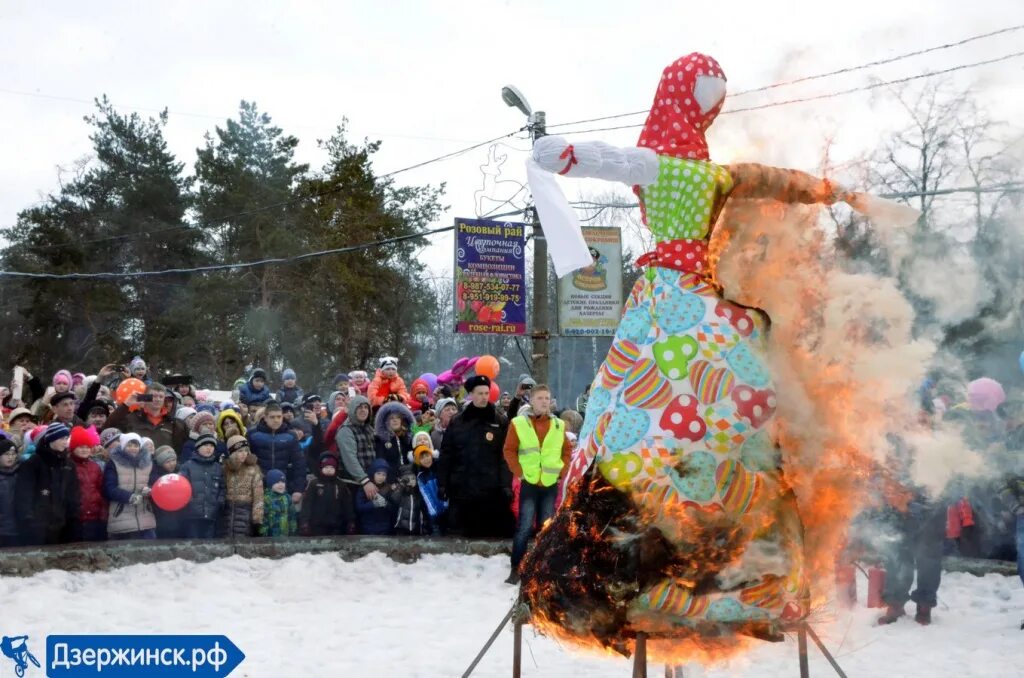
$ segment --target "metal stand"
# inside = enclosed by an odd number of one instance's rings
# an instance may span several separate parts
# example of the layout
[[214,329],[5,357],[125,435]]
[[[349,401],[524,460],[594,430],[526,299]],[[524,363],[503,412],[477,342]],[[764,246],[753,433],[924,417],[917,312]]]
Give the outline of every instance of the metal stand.
[[647,634],[643,632],[638,632],[636,637],[635,646],[633,670],[632,678],[647,678],[647,653],[646,648]]
[[809,662],[807,640],[807,623],[800,623],[798,630],[798,644],[799,662],[800,678],[809,678]]
[[[500,633],[509,622],[513,621],[513,661],[512,674],[513,678],[521,678],[522,654],[522,628],[528,617],[521,603],[517,601],[510,609],[461,677],[469,678],[483,657],[494,643]],[[800,678],[810,678],[808,644],[807,640],[809,636],[823,656],[835,671],[839,678],[848,678],[836,660],[810,625],[805,620],[785,627],[784,631],[796,631],[798,643],[798,655]],[[647,669],[647,646],[648,634],[639,631],[636,637],[633,663],[632,678],[648,678]],[[665,676],[671,676],[674,671],[666,665]]]

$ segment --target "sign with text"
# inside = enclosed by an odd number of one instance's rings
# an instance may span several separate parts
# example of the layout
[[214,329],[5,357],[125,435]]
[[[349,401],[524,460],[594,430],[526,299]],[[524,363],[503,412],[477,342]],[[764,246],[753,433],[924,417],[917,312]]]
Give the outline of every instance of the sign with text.
[[454,273],[456,333],[521,335],[526,333],[525,232],[525,224],[499,221],[456,218],[455,223],[455,262]]
[[619,323],[623,304],[622,283],[622,255],[621,230],[617,228],[583,227],[582,232],[592,258],[590,265],[560,279],[558,285],[559,333],[563,336],[613,336]]

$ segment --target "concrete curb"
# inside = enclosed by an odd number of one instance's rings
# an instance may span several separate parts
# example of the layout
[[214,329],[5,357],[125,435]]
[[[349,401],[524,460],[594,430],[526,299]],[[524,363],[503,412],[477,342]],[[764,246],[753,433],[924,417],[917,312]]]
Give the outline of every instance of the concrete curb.
[[179,558],[195,562],[206,562],[235,555],[247,558],[266,558],[277,559],[303,553],[335,553],[344,560],[352,560],[380,551],[397,562],[412,563],[422,555],[451,554],[488,556],[509,554],[512,542],[499,540],[489,541],[454,538],[422,538],[354,536],[341,537],[221,540],[144,540],[4,549],[0,551],[0,576],[29,576],[50,569],[79,572],[105,571],[135,564],[160,562]]

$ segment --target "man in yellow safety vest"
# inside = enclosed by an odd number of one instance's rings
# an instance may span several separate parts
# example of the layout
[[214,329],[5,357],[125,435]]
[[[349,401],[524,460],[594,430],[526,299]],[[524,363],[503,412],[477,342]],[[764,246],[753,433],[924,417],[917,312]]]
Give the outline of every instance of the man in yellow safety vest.
[[552,399],[550,389],[543,384],[532,388],[529,414],[516,416],[509,427],[503,450],[505,459],[514,476],[520,479],[518,524],[513,541],[511,572],[506,583],[517,584],[519,580],[518,567],[525,553],[535,525],[539,529],[554,513],[559,481],[567,469],[572,451],[572,444],[567,436],[564,422],[551,413]]

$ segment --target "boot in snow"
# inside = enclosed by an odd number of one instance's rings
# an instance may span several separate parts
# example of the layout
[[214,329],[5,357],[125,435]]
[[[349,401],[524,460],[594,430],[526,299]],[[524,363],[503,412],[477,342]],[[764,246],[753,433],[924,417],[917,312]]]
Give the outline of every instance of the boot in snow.
[[878,619],[878,625],[887,625],[895,622],[906,614],[904,606],[899,606],[889,605],[885,614]]
[[514,585],[518,585],[520,582],[520,576],[517,570],[513,569],[508,577],[503,583]]
[[917,611],[915,616],[915,620],[917,623],[925,626],[931,624],[931,613],[932,607],[927,605],[917,604]]

